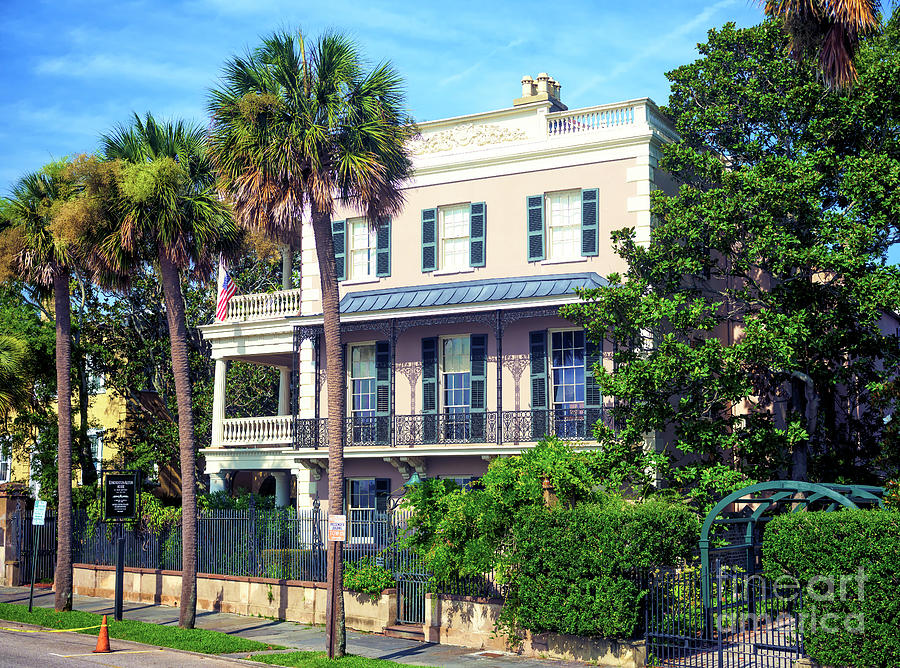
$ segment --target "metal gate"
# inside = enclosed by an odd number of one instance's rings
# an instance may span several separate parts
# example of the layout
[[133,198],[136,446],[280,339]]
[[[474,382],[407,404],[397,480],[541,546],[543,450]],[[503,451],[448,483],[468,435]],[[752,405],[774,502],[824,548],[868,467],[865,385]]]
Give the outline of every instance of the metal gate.
[[[47,512],[44,526],[32,526],[32,512],[17,508],[14,512],[14,524],[16,532],[16,545],[15,556],[20,565],[19,585],[31,584],[31,576],[33,559],[37,560],[35,572],[35,583],[53,581],[55,571],[56,551],[56,533],[57,525],[55,513]],[[34,532],[38,533],[37,554],[33,555],[34,541]]]
[[799,589],[778,589],[766,578],[758,574],[750,574],[735,566],[725,566],[719,561],[707,572],[700,568],[652,573],[649,578],[645,615],[648,665],[669,668],[792,668],[796,660],[804,656],[800,620],[801,599]]
[[425,618],[425,596],[428,584],[431,578],[424,565],[411,550],[399,550],[396,565],[397,597],[397,619],[399,624],[424,624]]

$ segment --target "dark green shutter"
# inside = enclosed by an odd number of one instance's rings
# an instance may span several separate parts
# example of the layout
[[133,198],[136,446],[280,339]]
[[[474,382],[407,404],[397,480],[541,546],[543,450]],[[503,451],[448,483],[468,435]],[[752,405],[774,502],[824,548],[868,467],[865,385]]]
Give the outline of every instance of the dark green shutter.
[[543,260],[545,256],[544,251],[544,195],[527,196],[527,260],[530,262]]
[[381,219],[378,225],[376,235],[376,276],[381,277],[387,277],[391,275],[391,217]]
[[482,202],[470,204],[470,267],[481,267],[485,266],[486,251],[485,247],[486,239],[486,204]]
[[581,239],[581,256],[594,256],[598,255],[598,236],[599,232],[598,221],[599,214],[598,209],[599,192],[598,189],[585,189],[581,190],[582,212]]
[[529,344],[531,391],[532,423],[532,440],[537,440],[544,436],[548,435],[549,416],[548,388],[547,330],[531,331],[529,337]]
[[391,434],[391,416],[390,393],[391,370],[390,359],[390,341],[379,341],[375,343],[376,391],[376,443],[389,443]]
[[345,220],[332,221],[333,244],[335,255],[335,264],[337,277],[339,281],[346,280],[346,247]]
[[594,365],[602,362],[602,344],[598,344],[588,339],[585,331],[585,436],[590,435],[594,424],[601,420],[603,399],[599,385],[594,375],[593,369]]
[[438,338],[434,337],[422,338],[422,374],[423,404],[422,408],[423,418],[423,440],[427,443],[435,442],[437,435],[437,416],[438,410],[437,399],[438,353]]
[[470,339],[470,360],[471,364],[470,377],[470,403],[471,427],[470,442],[485,442],[486,382],[487,350],[487,334],[471,334]]
[[423,209],[421,214],[422,230],[422,272],[428,272],[436,270],[437,232],[437,208]]
[[375,478],[375,506],[376,514],[385,514],[388,510],[388,503],[391,491],[391,478]]

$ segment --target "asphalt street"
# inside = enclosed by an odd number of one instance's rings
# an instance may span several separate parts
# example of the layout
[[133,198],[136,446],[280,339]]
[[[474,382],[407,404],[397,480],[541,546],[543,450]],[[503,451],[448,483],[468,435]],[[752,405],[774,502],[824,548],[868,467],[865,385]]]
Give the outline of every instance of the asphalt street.
[[[35,631],[35,627],[3,621],[0,626],[18,631],[0,630],[0,668],[71,668],[81,665],[106,666],[120,668],[170,668],[174,666],[181,668],[235,668],[237,661],[198,655],[118,640],[112,640],[114,651],[109,654],[93,654],[97,640],[95,636],[66,633]],[[254,662],[245,665],[261,665]]]

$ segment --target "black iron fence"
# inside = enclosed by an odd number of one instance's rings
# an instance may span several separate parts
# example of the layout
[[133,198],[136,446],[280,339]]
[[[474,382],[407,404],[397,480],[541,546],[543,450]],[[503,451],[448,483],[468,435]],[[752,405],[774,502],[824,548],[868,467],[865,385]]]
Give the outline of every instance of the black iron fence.
[[[32,526],[32,512],[19,508],[13,512],[14,540],[14,551],[15,559],[19,562],[20,584],[31,584],[32,566],[35,566],[35,583],[51,582],[55,571],[57,524],[56,514],[48,511],[45,517],[45,524],[41,526]],[[35,534],[37,534],[37,549],[35,555]]]
[[[592,427],[599,421],[606,419],[608,414],[601,408],[558,408],[542,410],[503,411],[372,416],[354,416],[345,418],[342,432],[345,446],[398,446],[405,447],[421,445],[478,443],[500,443],[513,444],[535,442],[547,436],[556,436],[567,440],[582,441],[593,439]],[[294,422],[293,440],[296,448],[326,448],[328,444],[327,418],[296,418]]]
[[804,656],[800,611],[801,603],[798,590],[786,590],[761,575],[749,573],[738,567],[726,565],[720,561],[706,573],[699,567],[651,573],[648,578],[645,602],[645,625],[649,666],[673,668],[725,668],[732,665],[747,668],[792,668],[796,660]]

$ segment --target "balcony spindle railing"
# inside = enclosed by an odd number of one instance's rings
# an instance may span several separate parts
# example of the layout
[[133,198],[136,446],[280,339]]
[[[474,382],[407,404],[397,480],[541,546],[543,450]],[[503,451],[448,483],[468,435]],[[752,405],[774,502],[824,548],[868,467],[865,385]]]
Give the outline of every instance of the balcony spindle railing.
[[299,314],[301,306],[301,288],[289,290],[283,290],[270,293],[260,293],[236,295],[229,302],[225,322],[237,322],[269,319]]
[[[345,447],[408,447],[432,445],[475,444],[517,444],[532,443],[550,435],[572,441],[593,441],[593,425],[602,419],[609,423],[610,414],[599,408],[559,408],[548,410],[528,410],[458,414],[443,413],[424,415],[352,416],[344,419],[343,438]],[[231,419],[225,420],[223,446],[228,447],[272,447],[293,445],[294,449],[328,449],[328,418],[293,418],[289,416],[267,417]]]

